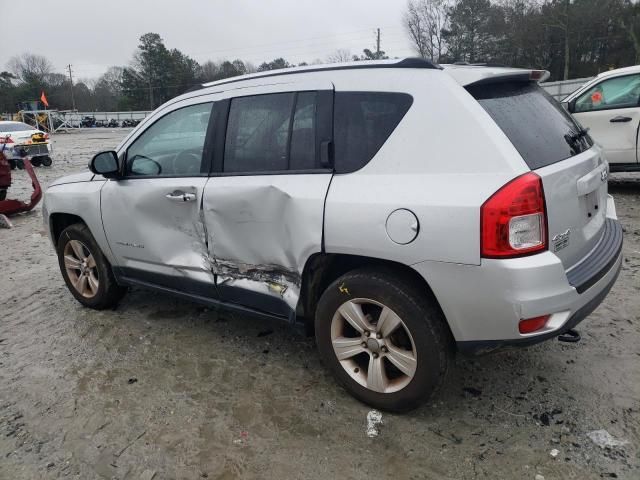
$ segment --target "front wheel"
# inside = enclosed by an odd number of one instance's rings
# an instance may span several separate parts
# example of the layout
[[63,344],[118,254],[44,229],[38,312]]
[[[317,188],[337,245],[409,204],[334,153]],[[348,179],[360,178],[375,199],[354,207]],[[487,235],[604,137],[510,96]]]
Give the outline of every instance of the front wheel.
[[364,269],[348,273],[329,286],[320,299],[316,312],[315,327],[316,339],[321,358],[337,379],[354,397],[378,409],[399,412],[411,410],[433,395],[443,383],[451,356],[451,340],[442,314],[429,292],[420,290],[402,276],[392,272]]
[[69,290],[80,303],[87,307],[99,310],[114,307],[122,297],[127,290],[116,283],[110,266],[89,230],[84,224],[75,224],[68,227],[61,233],[57,246],[57,251],[60,270]]
[[41,160],[41,164],[46,167],[48,167],[52,165],[52,158],[49,156],[43,156]]

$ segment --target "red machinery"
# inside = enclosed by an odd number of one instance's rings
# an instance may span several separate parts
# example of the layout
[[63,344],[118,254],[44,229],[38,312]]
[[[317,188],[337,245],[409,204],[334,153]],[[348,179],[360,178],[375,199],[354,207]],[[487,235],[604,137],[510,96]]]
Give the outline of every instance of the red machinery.
[[11,172],[10,165],[2,150],[0,150],[0,214],[6,215],[10,215],[31,210],[35,207],[42,197],[42,191],[30,161],[28,157],[23,156],[24,167],[32,181],[33,191],[30,201],[26,203],[18,200],[6,199],[7,191],[11,183]]

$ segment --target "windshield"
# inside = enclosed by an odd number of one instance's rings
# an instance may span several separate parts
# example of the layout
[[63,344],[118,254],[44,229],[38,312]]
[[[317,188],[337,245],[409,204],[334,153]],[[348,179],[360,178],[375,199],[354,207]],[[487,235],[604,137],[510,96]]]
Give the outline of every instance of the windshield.
[[24,123],[8,123],[4,124],[0,123],[0,133],[27,131],[34,130],[34,127],[31,126]]
[[589,149],[593,144],[591,138],[559,104],[534,82],[503,82],[468,86],[467,89],[489,114],[506,135],[528,165],[532,170],[547,166],[558,162]]

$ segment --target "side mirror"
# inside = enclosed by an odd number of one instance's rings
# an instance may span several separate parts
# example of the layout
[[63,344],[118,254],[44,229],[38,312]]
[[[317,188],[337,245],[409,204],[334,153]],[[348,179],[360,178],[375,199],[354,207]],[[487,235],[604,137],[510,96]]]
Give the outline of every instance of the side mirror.
[[576,100],[578,99],[573,99],[572,101],[568,102],[567,107],[567,111],[568,109],[569,113],[573,113],[575,112]]
[[118,158],[115,151],[106,151],[96,154],[89,163],[89,170],[95,174],[104,176],[106,178],[114,178],[118,176],[119,170]]

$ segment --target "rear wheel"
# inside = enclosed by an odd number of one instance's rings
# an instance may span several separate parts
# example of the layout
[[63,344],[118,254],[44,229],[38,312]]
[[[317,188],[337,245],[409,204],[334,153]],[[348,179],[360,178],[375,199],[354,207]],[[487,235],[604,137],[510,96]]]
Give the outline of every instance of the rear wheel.
[[315,323],[316,338],[321,358],[337,379],[354,397],[376,408],[392,411],[407,411],[416,407],[436,392],[443,382],[451,357],[451,341],[440,310],[428,293],[417,288],[403,277],[394,273],[364,269],[348,273],[331,284],[323,294],[317,307]]
[[50,156],[44,156],[43,158],[42,156],[41,162],[43,166],[48,167],[52,165],[52,160]]
[[38,167],[42,165],[42,158],[40,157],[35,157],[37,158],[33,158],[31,161],[32,166],[37,167]]
[[17,165],[17,160],[13,159],[11,159],[7,161],[9,161],[10,169],[12,170],[16,169]]
[[111,267],[101,251],[87,227],[83,224],[75,224],[66,228],[62,233],[58,241],[57,250],[60,269],[66,284],[73,296],[83,305],[94,309],[105,309],[115,306],[127,290],[116,283]]

